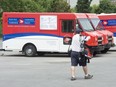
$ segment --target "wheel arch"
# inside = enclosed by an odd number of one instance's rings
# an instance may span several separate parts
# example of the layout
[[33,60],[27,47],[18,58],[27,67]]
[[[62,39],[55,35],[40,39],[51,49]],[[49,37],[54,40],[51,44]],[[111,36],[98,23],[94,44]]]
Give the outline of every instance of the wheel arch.
[[24,52],[24,48],[28,45],[33,45],[35,48],[37,52],[37,46],[36,48],[35,44],[31,43],[27,43],[23,46],[22,51],[23,52]]

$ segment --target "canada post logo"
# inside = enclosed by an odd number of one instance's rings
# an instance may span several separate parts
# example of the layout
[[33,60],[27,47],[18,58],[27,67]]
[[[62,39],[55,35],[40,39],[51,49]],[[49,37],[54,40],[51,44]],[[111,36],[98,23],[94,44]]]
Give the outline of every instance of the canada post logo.
[[104,26],[116,26],[116,19],[111,19],[113,20],[103,20],[101,21]]
[[104,24],[102,25],[106,25],[105,26],[109,23],[106,21],[101,22]]
[[8,18],[8,25],[35,25],[35,18]]

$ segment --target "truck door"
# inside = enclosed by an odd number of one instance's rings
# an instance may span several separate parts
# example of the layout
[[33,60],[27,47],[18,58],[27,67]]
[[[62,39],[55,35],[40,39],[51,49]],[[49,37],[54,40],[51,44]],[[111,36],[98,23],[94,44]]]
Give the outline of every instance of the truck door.
[[71,44],[73,34],[74,30],[74,20],[69,20],[71,19],[67,20],[69,19],[65,20],[60,20],[60,33],[59,33],[61,37],[62,35],[62,40],[60,42],[60,51],[62,51],[67,52],[69,47]]

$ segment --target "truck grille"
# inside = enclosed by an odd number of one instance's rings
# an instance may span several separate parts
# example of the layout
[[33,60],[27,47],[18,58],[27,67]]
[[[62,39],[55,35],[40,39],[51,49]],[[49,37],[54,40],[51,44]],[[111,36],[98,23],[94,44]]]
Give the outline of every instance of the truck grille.
[[108,42],[112,42],[113,39],[112,36],[108,36]]
[[102,45],[102,37],[98,37],[98,45]]

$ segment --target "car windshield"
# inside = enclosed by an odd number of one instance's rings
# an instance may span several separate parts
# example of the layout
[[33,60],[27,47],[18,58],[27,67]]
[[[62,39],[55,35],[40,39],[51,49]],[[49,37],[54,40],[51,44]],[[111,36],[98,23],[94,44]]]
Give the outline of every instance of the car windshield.
[[85,31],[94,31],[93,27],[92,26],[87,18],[82,18],[78,19],[81,25]]
[[92,18],[91,21],[96,30],[103,30],[104,28],[101,22],[98,18]]

